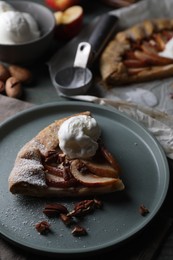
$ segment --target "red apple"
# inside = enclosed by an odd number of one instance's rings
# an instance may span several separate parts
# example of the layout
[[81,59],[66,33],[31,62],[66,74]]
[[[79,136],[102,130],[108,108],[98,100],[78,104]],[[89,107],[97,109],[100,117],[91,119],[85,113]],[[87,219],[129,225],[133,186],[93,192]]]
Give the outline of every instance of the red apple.
[[76,5],[66,9],[65,11],[58,11],[54,13],[55,18],[56,22],[55,34],[55,38],[61,40],[67,39],[67,40],[72,38],[77,35],[80,31],[82,27],[83,21],[83,8],[80,6]]
[[62,11],[70,7],[79,3],[81,1],[79,0],[45,0],[45,4],[51,8],[58,11]]

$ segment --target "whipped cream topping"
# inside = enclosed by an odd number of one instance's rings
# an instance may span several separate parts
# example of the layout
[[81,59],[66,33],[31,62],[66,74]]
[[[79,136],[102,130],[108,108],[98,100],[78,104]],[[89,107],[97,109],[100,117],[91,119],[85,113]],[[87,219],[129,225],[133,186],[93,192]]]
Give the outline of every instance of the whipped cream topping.
[[158,53],[160,56],[169,58],[173,58],[173,38],[172,38],[166,43],[165,48],[163,51]]
[[80,116],[75,116],[68,119],[61,125],[59,131],[58,130],[59,145],[61,149],[70,159],[79,158],[88,158],[94,156],[98,147],[98,145],[97,141],[100,136],[101,132],[101,130],[98,124],[94,118],[90,116],[84,115],[78,115]]

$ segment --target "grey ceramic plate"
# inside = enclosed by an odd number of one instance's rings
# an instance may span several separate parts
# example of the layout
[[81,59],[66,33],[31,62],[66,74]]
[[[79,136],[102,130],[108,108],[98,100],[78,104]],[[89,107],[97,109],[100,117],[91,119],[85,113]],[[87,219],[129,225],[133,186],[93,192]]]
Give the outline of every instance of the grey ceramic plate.
[[[97,252],[117,246],[133,237],[147,225],[151,221],[158,211],[163,203],[167,192],[169,180],[169,171],[166,157],[160,146],[155,139],[145,129],[135,122],[115,110],[96,105],[80,102],[59,102],[40,106],[19,114],[10,119],[0,126],[0,203],[1,207],[0,214],[0,231],[3,236],[12,242],[22,247],[42,253],[71,256]],[[85,217],[80,223],[88,230],[88,236],[74,237],[71,233],[70,228],[65,227],[63,223],[58,219],[50,219],[52,232],[45,236],[41,235],[35,230],[34,225],[41,220],[47,219],[42,212],[45,203],[52,201],[51,199],[38,199],[12,195],[8,190],[8,177],[13,165],[18,150],[39,131],[53,121],[62,117],[86,110],[90,110],[102,128],[102,138],[109,149],[117,158],[122,168],[122,178],[127,188],[123,191],[99,197],[103,202],[103,208],[96,211],[92,214]],[[63,203],[70,209],[72,209],[73,203],[81,199],[57,199],[52,200]],[[144,217],[140,215],[138,209],[142,203],[149,209],[150,213]]]

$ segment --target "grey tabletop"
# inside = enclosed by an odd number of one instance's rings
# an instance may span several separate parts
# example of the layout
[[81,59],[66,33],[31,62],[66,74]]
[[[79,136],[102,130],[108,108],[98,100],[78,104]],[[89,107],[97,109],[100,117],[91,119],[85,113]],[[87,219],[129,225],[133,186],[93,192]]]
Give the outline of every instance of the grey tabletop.
[[[154,220],[138,238],[125,245],[114,251],[106,254],[105,256],[111,258],[122,259],[147,260],[151,259],[164,260],[173,260],[173,231],[172,227],[173,207],[171,202],[172,186],[172,178],[171,183],[167,198],[162,208],[159,213]],[[59,97],[51,81],[47,64],[47,62],[54,53],[57,50],[62,47],[62,43],[55,43],[43,59],[29,68],[32,72],[34,76],[33,82],[29,85],[24,87],[24,94],[22,97],[22,101],[30,103],[37,105],[44,104],[52,102],[59,102],[65,98]],[[86,5],[84,23],[86,24],[93,20],[96,16],[103,13],[111,10],[111,8],[101,3],[101,1],[88,1]],[[20,257],[17,259],[37,259],[32,255],[25,258]],[[172,173],[172,161],[169,161],[170,170]],[[34,2],[39,2],[44,4],[44,0],[38,0]],[[25,106],[22,109],[29,107],[31,105]],[[159,242],[157,241],[161,241],[161,247]],[[4,260],[8,258],[1,258]],[[161,229],[164,232],[160,232]],[[87,2],[86,0],[82,2]],[[50,259],[46,257],[45,259]],[[11,260],[13,258],[9,258]]]

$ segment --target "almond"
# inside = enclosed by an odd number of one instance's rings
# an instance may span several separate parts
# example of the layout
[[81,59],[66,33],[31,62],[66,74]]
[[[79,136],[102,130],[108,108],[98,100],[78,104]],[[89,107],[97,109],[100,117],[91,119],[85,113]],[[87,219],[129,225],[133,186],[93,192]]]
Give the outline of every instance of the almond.
[[5,87],[5,89],[7,96],[15,98],[20,98],[22,94],[22,86],[20,81],[14,77],[9,77],[6,82]]
[[0,64],[0,81],[6,82],[5,81],[10,77],[10,73],[7,67],[2,64]]
[[3,81],[1,79],[0,82],[0,93],[3,93],[5,90],[5,85]]
[[11,65],[10,64],[9,69],[11,76],[15,77],[15,78],[21,82],[28,83],[30,83],[31,82],[33,77],[32,76],[32,75],[31,71],[26,68],[15,65]]

